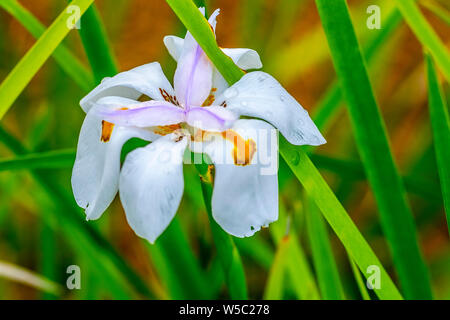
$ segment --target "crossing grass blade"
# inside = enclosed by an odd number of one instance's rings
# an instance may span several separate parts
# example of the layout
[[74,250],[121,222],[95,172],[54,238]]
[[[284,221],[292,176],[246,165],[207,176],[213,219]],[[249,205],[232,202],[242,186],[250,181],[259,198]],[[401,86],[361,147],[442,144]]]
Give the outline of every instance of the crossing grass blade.
[[[369,265],[379,265],[381,274],[385,284],[379,289],[374,290],[381,299],[402,299],[401,295],[377,258],[327,184],[310,160],[301,148],[290,145],[285,139],[281,138],[280,152],[296,176],[303,185],[308,194],[315,202],[349,253],[355,260],[361,270],[365,272]],[[169,5],[200,45],[211,60],[227,81],[231,84],[237,81],[243,76],[243,72],[220,50],[208,23],[190,0],[166,0]]]
[[437,164],[447,219],[448,228],[450,234],[450,148],[450,119],[447,106],[438,80],[432,57],[427,53],[426,60],[428,80],[429,102],[429,109],[430,117],[433,133],[433,137]]
[[421,5],[429,10],[443,21],[449,25],[450,25],[450,12],[441,6],[440,4],[433,0],[424,0],[420,1]]
[[[82,63],[61,43],[52,54],[55,60],[61,67],[82,89],[87,91],[93,87],[94,83],[92,75]],[[45,31],[45,26],[30,12],[18,2],[15,0],[4,0],[0,2],[0,7],[2,7],[16,19],[32,34],[34,38],[39,38]]]
[[363,279],[361,275],[360,271],[351,257],[349,257],[349,260],[352,271],[359,290],[362,298],[364,299],[362,300],[370,300],[370,296],[367,290]]
[[[70,30],[67,25],[67,21],[70,15],[65,9],[56,19],[52,24],[42,35],[39,39],[14,68],[5,79],[0,86],[0,121],[9,109],[16,99],[38,71],[49,57],[63,40]],[[80,14],[84,13],[94,0],[72,0],[71,5],[79,6]]]
[[406,298],[413,299],[428,299],[432,297],[428,272],[419,249],[412,213],[407,203],[403,185],[393,160],[385,128],[372,89],[352,24],[345,0],[328,1],[324,0],[316,0],[323,27],[327,37],[333,61],[347,104],[358,149],[380,212],[381,223],[392,253],[394,263]]
[[430,53],[433,57],[446,78],[450,83],[450,53],[431,26],[425,18],[414,0],[395,0],[397,6],[401,12],[409,26],[421,43]]
[[[343,99],[341,89],[338,82],[336,80],[325,93],[314,110],[312,116],[315,123],[322,132],[327,130],[327,126],[332,118],[333,115],[337,113],[338,107],[342,105]],[[402,19],[400,12],[397,10],[393,10],[386,18],[383,23],[383,27],[381,30],[377,30],[377,34],[369,40],[366,46],[364,46],[364,56],[369,66],[370,64],[380,48],[398,27]]]

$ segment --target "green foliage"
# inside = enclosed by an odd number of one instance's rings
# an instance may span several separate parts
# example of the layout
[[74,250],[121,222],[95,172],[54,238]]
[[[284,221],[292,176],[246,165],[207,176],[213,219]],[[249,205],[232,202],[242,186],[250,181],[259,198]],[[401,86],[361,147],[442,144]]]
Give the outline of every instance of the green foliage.
[[415,227],[411,211],[407,203],[403,186],[392,157],[383,120],[382,119],[372,89],[351,21],[345,0],[328,1],[318,0],[316,2],[329,45],[334,64],[348,107],[356,141],[361,158],[379,208],[382,226],[390,246],[397,271],[406,297],[412,299],[426,299],[431,298],[431,292],[428,272],[421,256],[417,242]]
[[450,120],[447,106],[440,87],[437,76],[431,56],[427,54],[426,58],[428,82],[430,119],[433,131],[435,150],[441,185],[448,225],[450,234],[450,165],[449,161],[450,157]]

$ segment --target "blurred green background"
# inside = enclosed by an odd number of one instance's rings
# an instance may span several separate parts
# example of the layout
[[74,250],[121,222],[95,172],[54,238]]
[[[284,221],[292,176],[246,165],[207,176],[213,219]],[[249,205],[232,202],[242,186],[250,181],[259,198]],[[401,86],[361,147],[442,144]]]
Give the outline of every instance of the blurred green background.
[[[175,220],[153,247],[136,236],[127,223],[118,197],[100,220],[85,222],[82,210],[77,207],[73,199],[70,183],[73,154],[84,115],[78,103],[85,93],[51,57],[29,84],[2,120],[0,132],[0,299],[66,299],[145,298],[166,299],[229,298],[215,249],[196,171],[192,166],[185,166],[185,192]],[[395,282],[397,277],[380,223],[376,204],[359,158],[344,100],[328,94],[336,79],[327,42],[314,0],[255,0],[241,1],[207,0],[208,12],[221,7],[216,37],[221,47],[242,47],[255,49],[260,53],[265,71],[271,73],[308,110],[328,141],[326,145],[309,150],[313,160]],[[427,80],[423,49],[390,0],[348,1],[355,32],[366,56],[370,79],[389,134],[391,149],[404,181],[416,224],[420,249],[430,273],[434,298],[450,299],[450,246],[429,118]],[[302,187],[282,160],[279,173],[280,191],[280,220],[249,239],[234,239],[243,260],[250,298],[267,298],[304,299],[326,297],[317,280],[318,272],[312,249],[314,236],[308,225],[308,212],[317,210],[304,195]],[[120,71],[158,60],[171,81],[176,66],[163,45],[163,36],[171,34],[184,36],[186,30],[165,1],[129,0],[96,0],[95,4],[102,19]],[[36,41],[19,21],[0,7],[0,81],[4,79]],[[340,298],[361,299],[366,294],[358,285],[360,273],[354,270],[340,240],[327,228],[343,292]],[[447,47],[450,43],[450,4],[444,0],[419,0],[419,4],[423,14]],[[20,0],[21,4],[47,28],[68,3],[62,0]],[[73,29],[62,43],[89,69],[89,65],[79,33]],[[67,269],[71,265],[79,265],[81,272],[81,290],[66,289]],[[367,7],[374,3],[381,8],[381,29],[367,29]],[[50,152],[50,160],[30,158],[25,166],[9,161],[19,154]],[[283,276],[279,260],[289,260],[295,271]],[[294,254],[284,251],[282,237],[289,229],[289,245]],[[448,83],[441,80],[447,101],[450,96]],[[336,99],[332,112],[325,111],[331,100]],[[81,19],[81,30],[86,27]]]

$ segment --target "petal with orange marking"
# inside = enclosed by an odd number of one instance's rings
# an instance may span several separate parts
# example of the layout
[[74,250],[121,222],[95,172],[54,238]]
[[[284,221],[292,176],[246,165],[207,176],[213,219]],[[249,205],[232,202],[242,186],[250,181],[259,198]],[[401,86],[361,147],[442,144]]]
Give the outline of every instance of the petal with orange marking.
[[[201,151],[209,155],[215,166],[214,189],[212,199],[212,209],[213,217],[224,230],[233,235],[239,237],[251,236],[262,227],[278,219],[278,182],[277,178],[278,166],[278,139],[276,131],[270,124],[260,120],[238,120],[231,129],[230,133],[225,140],[223,134],[205,133],[203,143],[192,142],[190,148],[197,152]],[[239,159],[244,163],[236,163],[236,149],[238,149]],[[204,148],[199,148],[200,143]]]
[[[86,116],[82,126],[78,142],[76,158],[73,168],[71,182],[73,191],[77,204],[85,210],[88,219],[98,219],[110,204],[114,198],[117,192],[120,167],[120,157],[123,144],[132,137],[137,137],[149,141],[155,138],[154,134],[144,130],[135,128],[127,128],[116,126],[111,131],[105,132],[104,125],[102,129],[102,119],[97,116],[95,109],[91,109]],[[102,142],[102,135],[108,133],[108,141]]]

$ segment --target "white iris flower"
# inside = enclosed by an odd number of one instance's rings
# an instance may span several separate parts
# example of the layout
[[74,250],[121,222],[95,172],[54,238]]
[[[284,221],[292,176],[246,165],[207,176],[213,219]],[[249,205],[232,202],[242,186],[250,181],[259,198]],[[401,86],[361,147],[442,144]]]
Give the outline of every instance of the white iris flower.
[[[79,103],[87,114],[81,129],[72,177],[72,188],[78,205],[86,210],[87,219],[98,219],[111,203],[118,190],[129,224],[137,234],[153,243],[169,224],[177,211],[184,190],[183,171],[183,156],[187,148],[193,151],[206,153],[215,165],[214,188],[212,199],[212,216],[224,230],[237,237],[251,236],[263,226],[277,220],[278,212],[277,152],[270,159],[277,167],[268,174],[263,174],[261,169],[264,165],[262,159],[270,148],[278,150],[277,137],[272,134],[276,127],[290,143],[297,145],[319,145],[326,142],[302,106],[269,74],[257,71],[248,73],[230,88],[189,32],[184,39],[174,36],[165,37],[164,42],[169,52],[178,63],[174,78],[174,88],[170,85],[158,62],[147,64],[105,79]],[[262,68],[259,55],[252,49],[222,49],[243,70]],[[124,143],[135,136],[151,143],[128,154],[122,167],[120,161],[121,150]],[[214,31],[218,9],[208,20]]]

